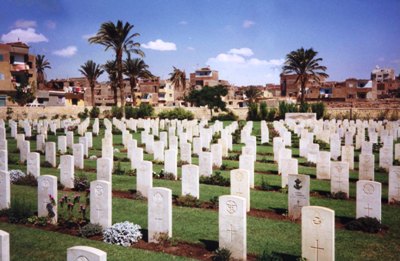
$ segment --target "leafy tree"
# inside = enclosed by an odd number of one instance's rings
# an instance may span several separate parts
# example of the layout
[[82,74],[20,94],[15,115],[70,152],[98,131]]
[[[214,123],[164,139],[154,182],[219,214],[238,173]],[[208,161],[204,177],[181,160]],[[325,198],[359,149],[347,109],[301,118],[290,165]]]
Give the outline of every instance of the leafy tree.
[[92,106],[95,106],[94,92],[95,84],[97,80],[97,78],[104,72],[99,64],[97,64],[91,60],[88,60],[85,64],[81,66],[80,72],[86,77],[89,83],[91,91],[91,102]]
[[139,49],[140,43],[134,41],[133,38],[140,35],[136,33],[131,34],[131,30],[135,27],[128,22],[124,23],[119,19],[115,25],[112,21],[106,22],[101,25],[99,30],[96,35],[88,39],[90,43],[94,43],[99,44],[105,46],[105,50],[111,49],[115,52],[115,57],[117,72],[118,85],[120,90],[121,107],[124,108],[125,100],[123,77],[123,53],[134,53],[140,55],[142,58],[145,54]]
[[45,55],[40,55],[39,53],[36,57],[36,62],[37,80],[38,84],[46,82],[45,81],[45,72],[44,74],[45,69],[51,69],[50,63],[49,62],[45,57]]
[[168,75],[170,75],[170,79],[169,79],[172,83],[175,89],[175,91],[183,91],[183,93],[186,89],[186,74],[184,70],[183,71],[173,66],[173,72]]
[[109,76],[110,85],[112,90],[113,90],[114,99],[114,103],[116,106],[118,102],[117,98],[117,94],[118,84],[116,63],[115,60],[108,60],[103,66],[103,68],[107,73]]
[[10,98],[9,98],[12,102],[16,103],[21,106],[23,106],[34,101],[35,99],[35,97],[33,93],[31,88],[26,85],[21,84],[16,86],[16,91],[14,94],[10,95]]
[[256,87],[250,86],[245,90],[245,94],[250,104],[251,103],[256,102],[261,96],[262,98],[262,91]]
[[153,77],[152,73],[148,70],[148,66],[143,60],[138,58],[134,59],[130,59],[130,57],[124,62],[123,66],[125,75],[129,77],[130,85],[131,89],[132,103],[133,106],[136,105],[135,89],[139,80],[139,78],[149,78]]
[[212,111],[219,109],[225,111],[226,109],[226,102],[222,101],[222,97],[228,95],[228,90],[226,86],[220,85],[212,87],[206,86],[199,90],[191,90],[187,96],[185,97],[185,101],[191,103],[195,106],[207,106],[209,109],[212,117]]
[[283,74],[290,74],[297,75],[295,83],[301,83],[301,103],[304,103],[306,85],[310,80],[314,80],[319,83],[320,81],[320,77],[328,77],[328,74],[324,73],[327,69],[326,67],[319,64],[322,60],[322,58],[316,58],[318,53],[311,48],[310,49],[306,49],[302,48],[298,49],[287,54],[285,64],[283,67]]

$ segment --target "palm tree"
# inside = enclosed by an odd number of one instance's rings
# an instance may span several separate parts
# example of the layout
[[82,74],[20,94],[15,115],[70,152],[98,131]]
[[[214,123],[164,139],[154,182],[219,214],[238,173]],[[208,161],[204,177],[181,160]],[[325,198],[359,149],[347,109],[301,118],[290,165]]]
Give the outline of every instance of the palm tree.
[[40,83],[44,83],[45,79],[45,75],[44,70],[47,69],[51,69],[50,63],[49,62],[45,57],[45,55],[41,55],[39,53],[36,57],[36,64],[37,78],[38,86]]
[[110,21],[102,24],[99,30],[96,35],[88,39],[89,42],[99,44],[105,46],[105,50],[112,49],[115,53],[115,57],[117,72],[118,85],[120,90],[121,106],[124,107],[125,97],[124,93],[123,70],[122,61],[124,52],[129,53],[134,53],[139,55],[143,57],[144,53],[138,48],[141,45],[132,39],[140,35],[137,33],[130,34],[130,32],[134,26],[127,22],[125,24],[119,19],[116,24]]
[[250,86],[246,91],[245,89],[245,94],[250,103],[252,103],[258,100],[262,95],[262,91],[256,87],[252,86]]
[[301,103],[304,103],[306,83],[310,80],[314,80],[319,83],[322,77],[326,78],[326,77],[330,76],[324,72],[328,69],[318,63],[322,61],[322,58],[316,58],[318,53],[311,48],[305,50],[303,47],[295,51],[290,52],[286,57],[285,65],[283,67],[283,74],[288,74],[297,75],[295,83],[301,83]]
[[78,70],[87,78],[87,79],[89,83],[91,91],[91,102],[92,106],[95,106],[94,93],[95,84],[97,80],[97,78],[104,72],[99,64],[97,64],[91,60],[88,60],[85,64],[80,67],[82,68]]
[[139,78],[152,78],[153,76],[151,72],[148,69],[149,66],[141,59],[140,58],[130,59],[130,57],[124,62],[123,66],[125,75],[129,77],[130,84],[131,88],[132,103],[133,107],[136,104],[135,89],[137,85]]
[[173,66],[173,72],[168,75],[170,75],[170,79],[169,79],[172,83],[173,84],[176,91],[182,91],[184,92],[186,88],[186,74],[184,70],[183,71]]
[[113,91],[114,100],[114,104],[117,105],[118,102],[117,97],[118,82],[117,81],[117,74],[116,61],[114,60],[108,60],[103,66],[103,68],[107,73],[109,75],[109,79],[111,87],[111,88]]

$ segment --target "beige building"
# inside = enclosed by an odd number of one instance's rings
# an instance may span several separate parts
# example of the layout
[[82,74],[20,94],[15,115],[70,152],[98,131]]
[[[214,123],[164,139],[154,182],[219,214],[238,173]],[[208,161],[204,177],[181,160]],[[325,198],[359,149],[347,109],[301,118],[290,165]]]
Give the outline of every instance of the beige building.
[[37,79],[36,72],[36,68],[35,55],[29,53],[29,46],[24,43],[20,42],[16,42],[14,43],[6,43],[4,44],[0,43],[0,106],[5,106],[10,105],[8,100],[8,96],[15,92],[15,87],[19,85],[27,86],[28,88],[35,87]]

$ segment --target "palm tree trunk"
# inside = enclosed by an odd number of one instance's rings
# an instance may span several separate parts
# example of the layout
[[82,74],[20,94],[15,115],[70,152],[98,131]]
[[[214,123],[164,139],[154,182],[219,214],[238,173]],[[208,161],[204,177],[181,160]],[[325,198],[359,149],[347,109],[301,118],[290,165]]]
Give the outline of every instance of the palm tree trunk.
[[305,83],[303,80],[301,83],[301,104],[305,103],[304,102],[305,96]]
[[94,92],[95,84],[93,83],[90,84],[91,92],[91,103],[94,108],[95,105]]
[[114,99],[114,103],[116,107],[118,104],[117,90],[117,86],[115,82],[113,84],[112,82],[112,87]]
[[122,50],[118,50],[116,58],[117,64],[118,77],[118,81],[120,92],[120,96],[122,111],[124,116],[125,116],[124,101],[125,103],[124,86],[123,79],[122,60]]
[[136,89],[136,79],[133,77],[132,76],[130,80],[131,92],[132,102],[132,106],[136,106],[135,87]]

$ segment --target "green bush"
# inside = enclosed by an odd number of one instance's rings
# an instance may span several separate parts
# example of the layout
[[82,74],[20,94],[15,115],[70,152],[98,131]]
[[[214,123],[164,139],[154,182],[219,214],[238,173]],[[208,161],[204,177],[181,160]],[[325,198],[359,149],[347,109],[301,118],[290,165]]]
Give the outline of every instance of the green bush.
[[18,179],[13,182],[13,184],[20,185],[28,186],[37,187],[38,185],[36,177],[29,173],[28,174],[24,176],[20,176]]
[[79,229],[79,233],[81,237],[85,237],[86,238],[97,235],[101,235],[103,230],[101,225],[97,224],[96,224],[89,223],[84,226],[80,228]]
[[158,116],[161,119],[175,119],[182,120],[186,119],[189,120],[193,120],[194,118],[194,114],[190,111],[186,110],[182,108],[175,108],[171,110],[165,110],[159,113]]
[[132,118],[135,119],[137,118],[138,109],[130,106],[126,106],[125,109],[125,118],[128,119]]
[[87,108],[85,108],[83,112],[78,113],[77,117],[78,116],[81,120],[83,120],[89,117],[89,112]]
[[121,107],[115,106],[113,106],[111,110],[111,116],[117,118],[117,119],[121,119],[123,115],[123,111]]
[[308,103],[304,102],[300,104],[299,108],[299,112],[305,113],[309,111],[310,107],[310,105]]
[[277,110],[275,108],[271,108],[268,112],[267,118],[265,120],[269,122],[271,122],[275,120],[276,118]]
[[89,114],[91,118],[98,118],[100,114],[100,109],[98,107],[94,106],[90,111]]
[[231,251],[229,249],[223,248],[217,248],[219,249],[215,250],[214,255],[212,257],[212,261],[227,261],[231,260]]
[[367,217],[363,217],[357,219],[350,222],[345,225],[345,228],[349,230],[361,231],[369,233],[378,233],[382,228],[382,226],[379,220],[375,218]]
[[72,190],[79,191],[85,191],[89,189],[90,189],[90,183],[88,177],[84,174],[78,174],[80,175],[76,175],[74,179],[74,189]]
[[211,121],[236,121],[238,120],[238,116],[236,115],[231,111],[227,112],[229,113],[222,113],[216,116],[213,116],[211,119]]
[[27,223],[28,219],[29,218],[34,215],[34,207],[30,201],[20,197],[13,197],[11,201],[11,206],[9,209],[3,210],[3,212],[8,218],[10,223]]
[[326,112],[326,107],[324,103],[322,102],[317,102],[319,103],[315,103],[311,104],[311,108],[312,112],[316,113],[317,120],[318,119],[320,119],[324,117]]
[[152,105],[144,103],[141,103],[139,107],[137,113],[137,117],[139,118],[143,118],[150,117],[154,115],[154,109]]
[[266,102],[261,102],[260,105],[260,109],[259,114],[260,112],[260,118],[263,120],[267,119],[268,113],[267,105]]
[[208,176],[204,176],[200,177],[200,183],[212,185],[225,186],[230,186],[230,181],[228,178],[224,178],[221,174],[220,172],[216,172],[214,175]]
[[197,198],[192,196],[193,195],[183,195],[185,196],[180,196],[176,198],[176,204],[177,206],[192,207],[196,208],[200,207],[201,203]]
[[292,103],[283,102],[279,102],[278,111],[279,109],[279,116],[282,120],[283,119],[285,118],[285,114],[288,113],[298,112],[298,110],[296,106],[296,104]]
[[256,103],[250,103],[248,107],[247,120],[249,120],[256,121],[260,119],[258,113],[258,104]]

